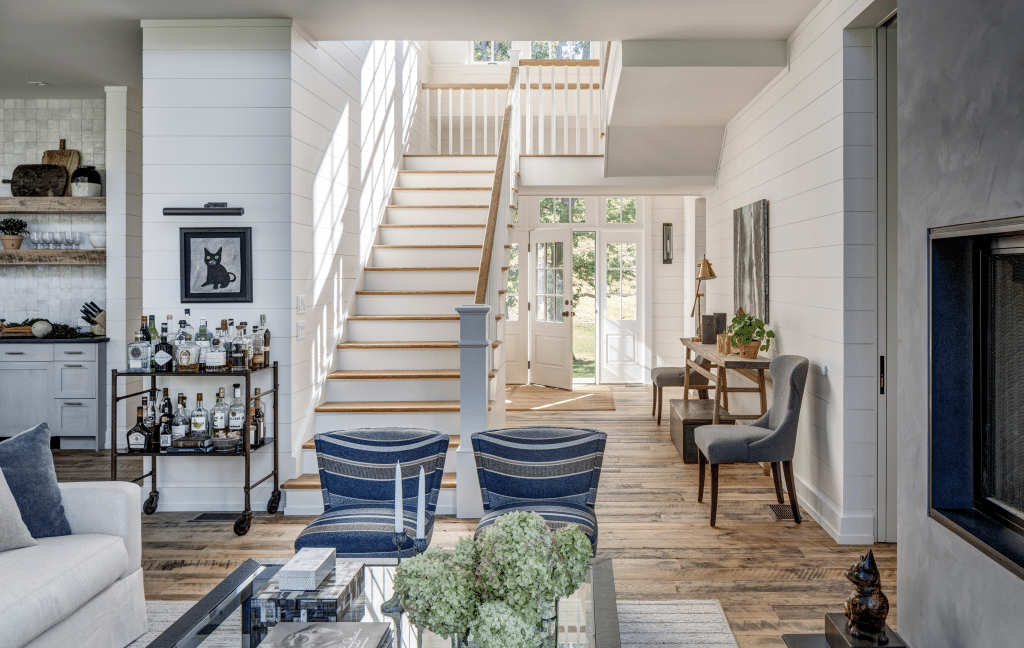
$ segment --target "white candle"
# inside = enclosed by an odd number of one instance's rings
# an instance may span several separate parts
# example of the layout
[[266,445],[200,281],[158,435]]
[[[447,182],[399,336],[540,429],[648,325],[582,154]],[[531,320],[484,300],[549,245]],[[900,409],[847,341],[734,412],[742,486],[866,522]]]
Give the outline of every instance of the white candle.
[[394,529],[395,533],[404,533],[403,507],[402,482],[400,463],[396,461],[395,472],[395,524]]
[[419,485],[417,506],[416,539],[425,539],[425,475],[423,467],[421,465],[419,475]]

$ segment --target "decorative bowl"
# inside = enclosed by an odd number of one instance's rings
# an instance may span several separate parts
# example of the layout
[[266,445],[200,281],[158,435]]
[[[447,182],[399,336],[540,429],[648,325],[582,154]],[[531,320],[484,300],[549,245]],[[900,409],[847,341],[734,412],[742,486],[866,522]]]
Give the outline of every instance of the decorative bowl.
[[89,234],[89,240],[92,245],[94,249],[105,249],[106,245],[106,235],[98,234]]
[[237,447],[241,438],[239,435],[233,435],[235,436],[219,437],[211,437],[213,447],[216,452],[233,452]]

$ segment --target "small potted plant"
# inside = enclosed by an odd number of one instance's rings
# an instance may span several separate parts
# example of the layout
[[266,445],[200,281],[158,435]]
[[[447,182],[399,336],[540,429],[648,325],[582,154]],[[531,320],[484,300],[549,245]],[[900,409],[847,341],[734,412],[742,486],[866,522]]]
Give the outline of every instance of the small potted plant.
[[731,338],[733,348],[737,350],[740,357],[746,359],[753,359],[757,357],[759,351],[769,351],[771,341],[775,335],[770,329],[766,329],[763,321],[748,314],[734,316],[727,332],[727,336]]
[[0,241],[2,241],[3,249],[8,250],[20,249],[24,236],[28,231],[28,226],[26,221],[14,218],[5,218],[0,223]]

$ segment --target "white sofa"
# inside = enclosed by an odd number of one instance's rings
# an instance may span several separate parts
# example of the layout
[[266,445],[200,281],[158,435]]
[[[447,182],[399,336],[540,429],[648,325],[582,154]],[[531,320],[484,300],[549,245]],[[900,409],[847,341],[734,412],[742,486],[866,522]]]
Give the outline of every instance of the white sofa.
[[118,482],[60,483],[64,509],[74,535],[37,539],[39,545],[0,553],[0,648],[68,648],[122,648],[146,632],[147,622],[141,563],[141,519],[140,488],[134,484]]

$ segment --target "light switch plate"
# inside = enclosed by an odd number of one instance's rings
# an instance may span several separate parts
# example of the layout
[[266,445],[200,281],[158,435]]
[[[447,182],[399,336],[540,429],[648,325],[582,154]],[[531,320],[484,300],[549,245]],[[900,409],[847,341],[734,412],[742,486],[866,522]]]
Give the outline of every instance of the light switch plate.
[[296,322],[296,337],[299,341],[306,337],[306,320],[301,320]]
[[306,295],[297,295],[297,301],[296,306],[298,314],[302,314],[306,312]]

